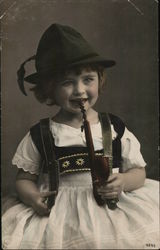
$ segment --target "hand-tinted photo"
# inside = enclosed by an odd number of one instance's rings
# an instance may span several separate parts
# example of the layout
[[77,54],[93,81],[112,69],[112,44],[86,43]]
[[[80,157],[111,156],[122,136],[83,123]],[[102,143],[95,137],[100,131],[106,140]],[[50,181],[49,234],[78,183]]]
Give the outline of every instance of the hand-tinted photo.
[[159,206],[158,157],[158,0],[49,0],[21,0],[15,1],[1,1],[1,26],[2,41],[1,46],[2,78],[2,137],[1,141],[2,153],[1,182],[2,194],[2,249],[159,249],[160,245],[159,230]]

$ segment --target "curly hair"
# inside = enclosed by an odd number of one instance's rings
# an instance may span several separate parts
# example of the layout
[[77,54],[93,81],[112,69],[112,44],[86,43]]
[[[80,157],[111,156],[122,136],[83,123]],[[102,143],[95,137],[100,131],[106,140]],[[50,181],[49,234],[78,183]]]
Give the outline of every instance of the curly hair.
[[85,70],[90,71],[96,71],[98,75],[99,83],[99,92],[100,94],[106,82],[106,71],[104,67],[102,65],[98,64],[84,64],[86,65],[75,66],[66,70],[58,72],[56,74],[45,77],[45,75],[37,85],[30,89],[32,91],[33,91],[36,98],[40,103],[45,103],[50,106],[56,104],[53,98],[53,96],[54,84],[60,80],[62,75],[66,75],[72,72],[73,72],[78,75],[79,74],[85,69]]

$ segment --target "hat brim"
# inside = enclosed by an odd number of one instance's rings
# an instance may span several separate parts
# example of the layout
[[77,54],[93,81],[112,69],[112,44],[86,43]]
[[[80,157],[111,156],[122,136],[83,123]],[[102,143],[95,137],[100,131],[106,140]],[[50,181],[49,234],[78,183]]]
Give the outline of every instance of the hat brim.
[[[107,60],[99,56],[97,56],[93,58],[89,58],[75,62],[71,63],[65,67],[67,68],[65,69],[70,68],[76,66],[91,63],[89,64],[94,63],[98,63],[105,67],[106,68],[108,68],[113,66],[117,63],[113,60]],[[41,77],[47,75],[52,75],[50,74],[54,75],[54,71],[55,72],[58,70],[53,70],[55,69],[43,72],[37,72],[27,76],[27,77],[24,78],[25,81],[30,83],[32,84],[36,84],[40,81]]]

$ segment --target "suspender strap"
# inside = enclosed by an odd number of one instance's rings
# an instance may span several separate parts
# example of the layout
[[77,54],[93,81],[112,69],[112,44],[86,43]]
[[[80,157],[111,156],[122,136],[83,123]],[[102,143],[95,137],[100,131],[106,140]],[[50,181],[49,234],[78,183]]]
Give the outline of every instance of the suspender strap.
[[99,113],[99,119],[101,124],[102,132],[102,136],[104,152],[104,156],[108,157],[109,161],[109,163],[110,175],[112,172],[112,139],[111,126],[111,122],[108,114],[106,113]]
[[[109,163],[110,175],[112,172],[112,137],[111,126],[111,122],[108,114],[106,113],[100,113],[99,116],[100,121],[102,129],[103,144],[104,150],[104,156],[108,157],[109,161]],[[118,198],[115,198],[111,199],[106,199],[106,204],[109,206],[107,207],[113,210],[117,208],[117,206]]]
[[53,138],[51,132],[49,128],[49,119],[47,118],[45,119],[40,120],[40,132],[42,143],[44,154],[45,160],[45,164],[47,165],[49,176],[49,190],[51,191],[55,191],[55,195],[51,196],[49,196],[48,201],[48,207],[51,208],[55,203],[55,199],[58,192],[59,180],[59,167],[58,162],[56,159],[54,146],[53,142]]

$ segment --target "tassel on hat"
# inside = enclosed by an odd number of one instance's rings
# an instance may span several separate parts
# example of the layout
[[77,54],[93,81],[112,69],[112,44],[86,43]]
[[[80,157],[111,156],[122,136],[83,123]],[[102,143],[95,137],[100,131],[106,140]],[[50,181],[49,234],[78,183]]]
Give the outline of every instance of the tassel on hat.
[[35,60],[35,55],[31,57],[24,61],[21,65],[18,71],[17,72],[18,79],[17,80],[19,87],[23,94],[27,96],[27,94],[24,87],[24,82],[25,70],[24,65],[28,62],[32,60]]

